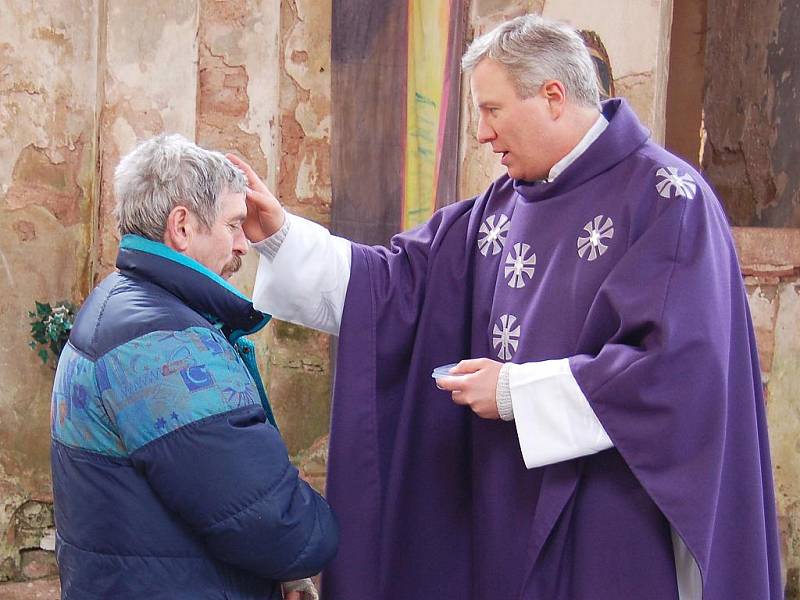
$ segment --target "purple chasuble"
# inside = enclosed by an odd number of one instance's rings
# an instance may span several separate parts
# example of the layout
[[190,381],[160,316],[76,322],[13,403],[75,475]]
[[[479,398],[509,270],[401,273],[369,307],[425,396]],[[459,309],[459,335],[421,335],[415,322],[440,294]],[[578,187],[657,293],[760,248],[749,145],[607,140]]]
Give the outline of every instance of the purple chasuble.
[[[341,520],[341,548],[324,577],[325,600],[489,600],[675,600],[678,594],[670,529],[679,534],[702,570],[704,600],[782,598],[774,496],[758,360],[746,297],[726,218],[712,191],[695,170],[654,143],[623,100],[603,104],[610,125],[592,145],[552,183],[525,183],[501,177],[482,196],[441,209],[423,226],[395,237],[389,249],[353,245],[352,270],[341,327],[333,409],[327,496]],[[520,363],[568,357],[575,378],[615,446],[604,452],[531,470],[525,469],[514,423],[481,419],[437,389],[430,375],[435,366],[480,357]]]

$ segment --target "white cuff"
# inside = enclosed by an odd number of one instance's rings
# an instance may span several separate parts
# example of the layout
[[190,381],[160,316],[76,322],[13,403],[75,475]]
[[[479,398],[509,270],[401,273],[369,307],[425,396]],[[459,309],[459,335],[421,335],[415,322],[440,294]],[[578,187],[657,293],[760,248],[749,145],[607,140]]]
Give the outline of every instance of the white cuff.
[[568,359],[554,360],[510,365],[509,380],[514,415],[520,446],[527,468],[534,468],[595,453],[610,448],[613,444],[574,378],[570,369]]
[[511,363],[505,363],[501,368],[499,374],[496,389],[496,402],[500,418],[505,421],[510,421],[514,420],[514,414],[509,382],[509,372]]
[[259,254],[271,262],[273,261],[277,253],[280,249],[288,233],[291,222],[289,218],[288,212],[284,211],[284,220],[280,229],[272,235],[256,243],[251,244],[251,247],[255,249]]

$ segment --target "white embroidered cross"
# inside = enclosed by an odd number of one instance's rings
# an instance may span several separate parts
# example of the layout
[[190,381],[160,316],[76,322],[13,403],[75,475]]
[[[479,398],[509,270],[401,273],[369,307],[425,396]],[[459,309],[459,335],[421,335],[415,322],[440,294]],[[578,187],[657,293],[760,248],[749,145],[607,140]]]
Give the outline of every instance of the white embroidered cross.
[[518,320],[514,315],[506,314],[500,316],[493,329],[493,346],[498,352],[498,358],[505,361],[511,359],[518,346],[521,330],[521,325],[514,326]]
[[656,189],[662,197],[666,198],[679,197],[685,197],[690,200],[694,198],[697,186],[694,180],[690,174],[680,171],[675,167],[662,167],[656,173],[656,177],[659,178],[656,183]]
[[535,252],[528,256],[530,248],[528,244],[518,242],[514,244],[512,250],[508,254],[505,261],[504,275],[508,280],[508,285],[513,288],[521,288],[525,286],[525,275],[530,280],[535,272],[536,258]]
[[589,261],[593,261],[607,251],[607,244],[603,241],[612,239],[614,234],[613,222],[611,218],[606,218],[603,223],[604,215],[599,215],[587,223],[584,228],[588,235],[579,236],[577,240],[577,250],[579,257],[585,258]]
[[499,253],[504,245],[510,226],[510,219],[504,214],[498,215],[490,215],[481,226],[478,233],[484,237],[479,237],[478,242],[478,247],[482,255],[487,256],[490,250],[493,256]]

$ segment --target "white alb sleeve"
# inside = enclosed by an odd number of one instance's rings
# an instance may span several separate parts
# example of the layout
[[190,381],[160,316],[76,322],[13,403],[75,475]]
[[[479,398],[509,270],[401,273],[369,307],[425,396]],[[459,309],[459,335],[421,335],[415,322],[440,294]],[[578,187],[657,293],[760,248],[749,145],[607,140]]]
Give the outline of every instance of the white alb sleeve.
[[351,252],[350,242],[346,239],[331,235],[327,229],[309,220],[287,213],[285,219],[290,220],[276,249],[271,237],[253,245],[260,255],[253,296],[253,302],[256,309],[272,314],[276,318],[316,329],[338,336],[348,283],[350,278]]
[[537,362],[513,364],[509,367],[509,384],[516,427],[523,458],[527,468],[534,468],[599,452],[614,446],[612,442],[593,411],[571,372],[568,359]]

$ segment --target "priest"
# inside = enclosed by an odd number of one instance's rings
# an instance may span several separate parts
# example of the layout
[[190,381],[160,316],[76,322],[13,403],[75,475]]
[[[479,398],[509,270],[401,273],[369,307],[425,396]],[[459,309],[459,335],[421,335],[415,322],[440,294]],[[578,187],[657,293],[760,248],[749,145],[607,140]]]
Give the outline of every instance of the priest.
[[461,61],[479,117],[477,138],[499,154],[507,172],[479,196],[442,208],[423,226],[395,237],[388,248],[364,246],[329,234],[324,228],[286,213],[248,165],[233,158],[249,178],[250,215],[245,230],[261,254],[254,295],[256,307],[281,318],[339,335],[331,430],[328,495],[341,520],[341,550],[324,577],[325,600],[407,599],[632,600],[782,599],[774,494],[758,359],[747,300],[725,214],[709,186],[692,167],[654,143],[623,99],[600,104],[594,67],[579,35],[567,25],[528,15],[503,24],[473,42]]

